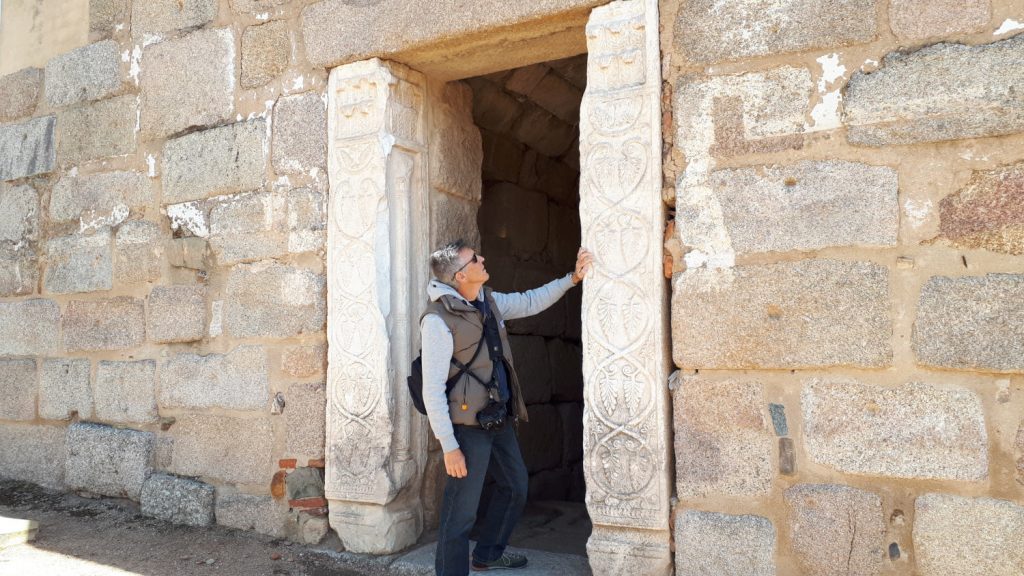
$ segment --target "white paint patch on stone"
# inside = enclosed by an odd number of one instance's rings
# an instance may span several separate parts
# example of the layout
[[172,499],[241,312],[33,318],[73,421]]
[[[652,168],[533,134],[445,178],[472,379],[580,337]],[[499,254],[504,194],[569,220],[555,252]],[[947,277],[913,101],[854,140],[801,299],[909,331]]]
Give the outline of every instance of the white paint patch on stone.
[[1024,29],[1024,23],[1018,21],[1013,19],[1006,19],[997,30],[993,32],[993,36],[997,36],[1020,30]]
[[912,199],[907,199],[904,203],[904,212],[907,220],[913,228],[918,228],[923,225],[931,211],[933,204],[931,200],[923,200],[919,201]]
[[865,72],[869,72],[877,69],[880,64],[878,60],[871,59],[867,59],[860,67],[860,71]]
[[108,214],[98,213],[94,210],[86,210],[81,214],[79,232],[95,231],[108,226],[113,227],[118,225],[125,221],[129,214],[129,208],[124,204],[116,204]]
[[129,76],[133,83],[137,86],[139,85],[139,76],[141,69],[142,46],[136,45],[133,49],[131,55],[129,71]]
[[147,166],[148,168],[147,173],[148,177],[152,178],[156,177],[156,157],[152,154],[148,154],[146,160]]
[[214,300],[211,305],[211,314],[209,328],[209,334],[211,338],[220,336],[222,332],[223,308],[223,300]]
[[199,202],[186,202],[181,204],[168,205],[166,209],[173,230],[184,230],[190,232],[192,235],[204,238],[209,237],[209,229],[205,214],[200,207]]
[[842,101],[841,86],[834,86],[836,82],[844,78],[847,71],[846,67],[841,63],[839,54],[833,53],[819,57],[817,61],[823,70],[817,84],[818,91],[821,96],[819,103],[815,105],[811,113],[813,124],[805,125],[805,130],[810,132],[835,129],[841,127],[840,105]]
[[291,89],[297,91],[302,90],[304,85],[304,77],[301,75],[294,79],[292,84]]
[[268,20],[270,18],[270,14],[271,13],[267,12],[266,13],[262,13],[258,14],[255,15],[256,19],[262,21]]

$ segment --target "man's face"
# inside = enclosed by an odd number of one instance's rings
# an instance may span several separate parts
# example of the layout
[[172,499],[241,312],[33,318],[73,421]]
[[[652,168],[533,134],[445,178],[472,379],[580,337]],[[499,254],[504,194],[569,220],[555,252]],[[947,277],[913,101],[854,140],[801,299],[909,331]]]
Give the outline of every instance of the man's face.
[[471,284],[483,284],[490,278],[484,264],[484,257],[478,254],[473,250],[467,247],[463,247],[459,254],[460,265],[462,269],[454,275],[456,282]]

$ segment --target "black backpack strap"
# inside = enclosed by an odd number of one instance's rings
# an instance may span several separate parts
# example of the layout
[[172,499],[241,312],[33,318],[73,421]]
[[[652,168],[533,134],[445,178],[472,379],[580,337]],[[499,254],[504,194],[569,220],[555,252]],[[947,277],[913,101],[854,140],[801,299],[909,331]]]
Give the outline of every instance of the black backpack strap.
[[[467,374],[471,377],[479,382],[486,387],[490,388],[489,384],[484,382],[469,369],[468,365],[464,364],[452,357],[451,362],[459,371],[446,381],[446,396],[462,376],[463,374]],[[469,362],[471,365],[479,354],[485,343],[485,337],[482,333],[481,338],[475,351]]]

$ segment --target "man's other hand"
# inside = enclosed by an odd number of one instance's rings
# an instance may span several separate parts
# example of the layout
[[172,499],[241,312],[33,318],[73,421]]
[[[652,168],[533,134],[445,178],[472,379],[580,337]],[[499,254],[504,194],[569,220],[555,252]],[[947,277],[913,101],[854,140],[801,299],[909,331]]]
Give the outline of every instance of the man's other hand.
[[457,448],[448,452],[444,453],[444,461],[447,474],[452,477],[457,478],[463,478],[467,476],[467,471],[465,458],[461,449]]

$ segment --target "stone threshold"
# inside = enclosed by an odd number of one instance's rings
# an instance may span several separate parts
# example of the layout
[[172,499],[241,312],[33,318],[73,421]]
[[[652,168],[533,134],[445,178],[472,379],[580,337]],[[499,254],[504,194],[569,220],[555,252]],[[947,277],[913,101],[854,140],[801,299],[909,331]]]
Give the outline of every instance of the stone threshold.
[[[411,551],[393,555],[372,557],[367,555],[318,549],[310,550],[316,553],[322,554],[369,571],[382,570],[390,576],[431,576],[435,575],[434,564],[436,542],[430,542],[414,547]],[[579,555],[510,547],[507,550],[526,555],[529,560],[528,566],[514,571],[515,576],[548,576],[555,574],[562,576],[593,576],[587,558]],[[470,550],[476,543],[471,542]]]

